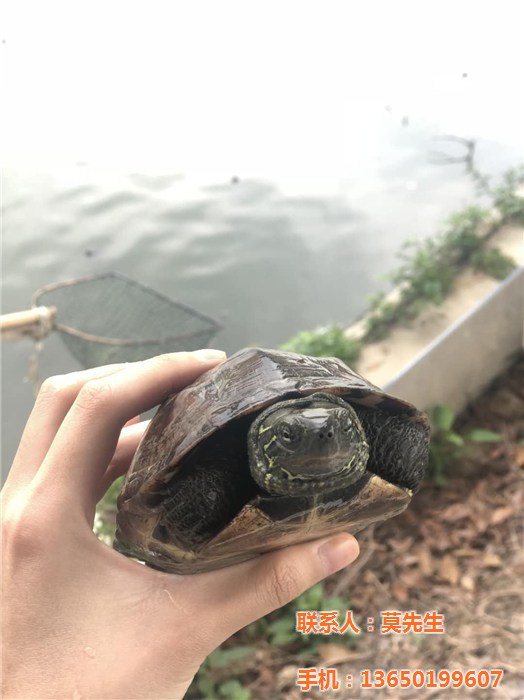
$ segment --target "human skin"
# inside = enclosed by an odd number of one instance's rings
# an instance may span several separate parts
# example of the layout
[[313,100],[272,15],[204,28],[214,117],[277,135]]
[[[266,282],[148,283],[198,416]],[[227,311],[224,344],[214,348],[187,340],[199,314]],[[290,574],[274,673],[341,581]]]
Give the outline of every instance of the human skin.
[[237,630],[290,601],[319,580],[351,563],[359,553],[354,537],[344,533],[319,541],[297,545],[218,571],[185,577],[153,570],[125,557],[98,540],[92,531],[96,504],[114,480],[126,471],[144,428],[135,416],[157,404],[225,358],[218,350],[163,355],[142,362],[102,367],[51,378],[41,387],[2,494],[3,621],[3,698],[74,699],[182,698],[204,658]]

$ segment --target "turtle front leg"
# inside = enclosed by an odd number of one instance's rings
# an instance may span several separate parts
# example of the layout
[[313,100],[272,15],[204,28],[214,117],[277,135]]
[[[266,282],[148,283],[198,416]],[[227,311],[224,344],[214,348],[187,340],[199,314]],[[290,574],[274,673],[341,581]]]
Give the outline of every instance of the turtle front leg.
[[429,425],[421,420],[412,420],[402,415],[395,415],[376,409],[353,404],[355,410],[361,421],[370,446],[370,453],[367,469],[388,481],[415,491],[424,477],[427,468],[429,453]]
[[192,452],[168,485],[161,506],[162,515],[154,532],[154,537],[163,542],[176,542],[189,549],[198,548],[210,540],[228,524],[257,491],[256,485],[249,474],[245,444],[245,438],[231,436],[231,443],[218,433]]

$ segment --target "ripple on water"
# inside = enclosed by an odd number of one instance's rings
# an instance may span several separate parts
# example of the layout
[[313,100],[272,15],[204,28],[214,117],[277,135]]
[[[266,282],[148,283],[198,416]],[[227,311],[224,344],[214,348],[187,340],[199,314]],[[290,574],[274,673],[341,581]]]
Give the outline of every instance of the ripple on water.
[[105,195],[96,199],[96,201],[84,204],[81,208],[81,215],[87,217],[105,216],[107,214],[114,215],[115,211],[119,211],[130,206],[137,208],[141,208],[144,204],[144,195],[140,195],[134,192],[120,192],[109,195]]

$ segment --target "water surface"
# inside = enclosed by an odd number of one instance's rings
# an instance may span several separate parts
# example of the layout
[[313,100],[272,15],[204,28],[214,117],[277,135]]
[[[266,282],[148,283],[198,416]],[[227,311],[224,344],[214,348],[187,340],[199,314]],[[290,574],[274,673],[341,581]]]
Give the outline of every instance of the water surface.
[[[26,308],[35,289],[52,282],[114,269],[219,320],[225,328],[213,343],[231,352],[250,343],[276,347],[297,331],[333,321],[349,323],[365,309],[367,297],[385,286],[382,276],[393,268],[402,241],[434,235],[448,214],[474,202],[474,190],[464,164],[465,145],[446,138],[449,134],[476,141],[475,166],[495,176],[521,160],[522,107],[519,92],[519,4],[501,3],[499,12],[475,5],[399,3],[348,9],[348,3],[332,3],[330,11],[289,4],[250,9],[240,2],[206,6],[205,20],[198,9],[175,9],[169,4],[149,11],[120,7],[125,17],[104,5],[104,23],[96,15],[60,4],[61,23],[53,22],[46,7],[36,10],[30,27],[22,11],[12,7],[6,46],[8,61],[8,143],[3,176],[3,312]],[[31,385],[24,381],[33,346],[28,341],[3,345],[3,455],[8,464],[32,403]],[[38,362],[42,377],[78,368],[56,335],[46,341]]]

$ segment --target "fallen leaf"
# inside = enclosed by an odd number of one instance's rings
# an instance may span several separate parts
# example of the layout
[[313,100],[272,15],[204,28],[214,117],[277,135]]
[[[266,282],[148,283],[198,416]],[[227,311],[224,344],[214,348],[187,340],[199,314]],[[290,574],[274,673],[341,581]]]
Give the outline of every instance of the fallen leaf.
[[335,664],[345,662],[350,660],[354,657],[354,653],[347,647],[333,643],[325,643],[323,644],[319,644],[318,649],[319,656],[324,663],[329,664]]
[[403,540],[399,540],[391,539],[389,543],[396,553],[400,553],[408,551],[411,547],[414,541],[413,537],[408,537]]
[[400,558],[398,560],[401,565],[408,567],[416,565],[418,565],[418,557],[414,553],[412,554],[406,554],[402,557],[398,557]]
[[424,663],[424,661],[423,657],[419,656],[414,656],[409,659],[408,664],[407,663],[408,668],[416,669],[421,667]]
[[497,568],[502,567],[503,563],[500,557],[496,553],[492,552],[487,552],[483,558],[482,563],[484,567]]
[[472,518],[477,534],[481,534],[485,532],[488,527],[489,522],[487,518],[483,517],[479,514],[475,514]]
[[294,665],[288,665],[283,667],[278,671],[276,679],[276,684],[278,689],[280,690],[286,686],[293,684],[294,685],[297,677],[298,667]]
[[403,603],[407,602],[409,599],[408,589],[405,585],[398,581],[397,581],[391,585],[391,590],[395,598],[399,601]]
[[514,509],[510,506],[504,506],[494,510],[490,518],[490,525],[496,525],[500,524],[506,520],[512,515],[514,514]]
[[424,545],[419,548],[418,555],[419,566],[421,571],[424,576],[428,576],[432,574],[435,567],[434,561],[430,551],[427,546]]
[[424,539],[435,549],[442,552],[449,548],[450,545],[449,534],[441,523],[431,520],[426,520],[421,523],[421,529]]
[[440,519],[446,522],[453,522],[470,516],[470,509],[466,505],[462,503],[454,503],[443,510],[440,516]]
[[475,590],[475,580],[470,575],[466,574],[465,573],[460,580],[460,584],[463,589],[469,592],[474,592]]
[[455,558],[450,555],[445,555],[441,561],[438,569],[438,573],[439,577],[447,581],[454,586],[458,582],[460,574],[460,570],[457,563]]
[[404,584],[410,588],[416,587],[420,584],[422,576],[421,575],[421,571],[418,567],[410,570],[404,571],[401,575],[401,580]]
[[454,555],[457,557],[477,557],[479,553],[479,551],[475,549],[467,547],[463,547],[465,548],[459,548],[454,551]]

